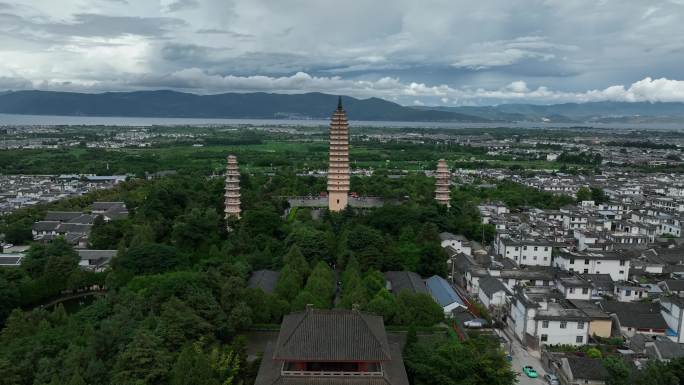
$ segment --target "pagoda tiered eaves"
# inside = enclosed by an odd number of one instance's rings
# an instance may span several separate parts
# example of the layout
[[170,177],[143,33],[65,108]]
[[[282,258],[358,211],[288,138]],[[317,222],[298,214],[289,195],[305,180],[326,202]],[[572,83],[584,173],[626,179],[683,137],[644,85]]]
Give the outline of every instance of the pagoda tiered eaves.
[[342,107],[340,98],[338,106],[331,119],[330,130],[329,153],[328,188],[328,204],[330,211],[340,211],[347,207],[348,199],[350,175],[349,164],[349,136],[348,123],[346,113]]
[[444,205],[448,207],[450,206],[450,180],[450,173],[447,166],[445,159],[440,159],[438,162],[436,174],[436,182],[435,199],[439,204]]
[[229,155],[227,159],[224,201],[225,208],[224,211],[226,219],[233,218],[239,219],[241,211],[240,204],[241,204],[240,197],[241,199],[239,180],[240,175],[237,160],[234,155]]

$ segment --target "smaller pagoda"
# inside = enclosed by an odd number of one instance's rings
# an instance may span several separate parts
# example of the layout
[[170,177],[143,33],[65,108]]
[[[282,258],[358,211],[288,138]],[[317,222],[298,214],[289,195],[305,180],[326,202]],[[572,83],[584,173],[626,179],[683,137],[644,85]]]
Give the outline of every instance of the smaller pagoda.
[[239,219],[241,211],[240,204],[240,183],[239,185],[240,174],[237,159],[234,155],[228,155],[227,160],[225,186],[225,217],[227,220],[232,218],[235,219]]
[[438,162],[436,174],[436,183],[435,198],[438,203],[445,206],[450,207],[450,174],[445,160],[441,158]]

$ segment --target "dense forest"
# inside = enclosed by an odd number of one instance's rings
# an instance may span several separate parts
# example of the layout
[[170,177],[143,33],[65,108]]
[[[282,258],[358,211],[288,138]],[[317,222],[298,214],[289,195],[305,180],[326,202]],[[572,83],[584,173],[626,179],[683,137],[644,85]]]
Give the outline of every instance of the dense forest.
[[[5,325],[0,335],[0,384],[249,384],[255,375],[258,363],[247,361],[244,332],[258,325],[279,324],[283,315],[311,304],[319,308],[350,308],[355,304],[370,312],[383,315],[387,325],[401,327],[431,327],[443,321],[442,309],[427,295],[404,293],[393,295],[386,290],[382,270],[411,270],[425,276],[446,275],[446,255],[439,245],[439,231],[449,231],[473,237],[494,232],[490,225],[480,225],[476,195],[464,188],[455,193],[451,211],[432,202],[433,179],[417,174],[395,179],[382,174],[352,180],[352,190],[385,198],[392,203],[371,211],[325,212],[315,220],[310,209],[287,210],[286,196],[315,194],[323,189],[324,178],[298,177],[286,173],[242,175],[243,218],[229,224],[233,230],[228,232],[222,214],[223,180],[189,172],[152,181],[130,180],[109,191],[101,191],[55,204],[23,210],[2,218],[1,231],[26,236],[32,222],[42,217],[47,209],[87,209],[94,200],[124,200],[131,213],[127,219],[95,223],[90,239],[92,248],[119,250],[108,271],[100,273],[85,272],[78,267],[78,256],[68,244],[59,240],[47,245],[32,245],[21,268],[0,270],[0,320]],[[77,312],[69,312],[60,305],[47,309],[39,306],[64,292],[92,285],[106,286],[108,292]],[[245,286],[251,270],[273,269],[282,271],[274,294]]]

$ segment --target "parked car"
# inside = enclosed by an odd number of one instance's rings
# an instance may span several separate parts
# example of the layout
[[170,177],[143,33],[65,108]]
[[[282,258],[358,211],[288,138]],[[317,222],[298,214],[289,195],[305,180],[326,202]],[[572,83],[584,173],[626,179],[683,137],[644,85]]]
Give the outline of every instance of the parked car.
[[523,372],[530,378],[536,378],[538,377],[538,373],[536,371],[533,367],[528,365],[523,367]]
[[487,326],[487,321],[483,319],[479,318],[477,318],[470,320],[466,321],[463,323],[465,327],[470,328],[482,328],[486,326]]
[[545,380],[548,385],[560,385],[560,381],[559,381],[558,377],[552,374],[545,374],[544,377]]

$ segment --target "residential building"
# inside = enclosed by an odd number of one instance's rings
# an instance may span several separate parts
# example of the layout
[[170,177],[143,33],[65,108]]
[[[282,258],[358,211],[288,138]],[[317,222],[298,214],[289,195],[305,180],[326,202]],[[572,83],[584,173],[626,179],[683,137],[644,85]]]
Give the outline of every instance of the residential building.
[[614,288],[613,297],[618,301],[622,302],[626,302],[637,301],[648,297],[648,289],[636,283],[630,282],[621,281],[614,284]]
[[520,265],[537,266],[551,266],[552,262],[552,257],[553,243],[540,239],[514,239],[507,235],[501,235],[497,237],[496,250],[500,256],[511,259]]
[[82,249],[78,249],[77,252],[80,258],[79,265],[81,268],[97,272],[102,272],[108,267],[111,261],[117,254],[117,250],[100,250]]
[[556,281],[556,287],[563,295],[565,299],[590,300],[592,297],[592,284],[581,277],[577,275],[570,275],[568,276],[561,276]]
[[560,364],[557,372],[562,384],[573,385],[582,385],[586,384],[593,385],[605,385],[611,376],[604,366],[601,359],[568,355],[560,359]]
[[506,306],[508,305],[510,296],[512,296],[512,292],[498,279],[493,277],[484,277],[480,280],[479,285],[480,289],[478,295],[478,299],[484,306],[488,308]]
[[526,346],[536,349],[546,344],[557,344],[582,345],[587,343],[589,335],[589,327],[592,317],[581,309],[576,307],[569,301],[562,298],[562,294],[556,290],[548,288],[519,288],[511,299],[510,324],[512,329],[517,338]]
[[441,242],[441,247],[444,248],[450,247],[457,253],[463,253],[468,255],[472,255],[471,242],[467,238],[462,235],[455,235],[451,233],[447,232],[443,232],[439,234]]
[[620,251],[600,252],[574,252],[567,249],[562,249],[558,255],[554,258],[554,266],[566,271],[575,272],[582,274],[609,274],[614,281],[628,281],[631,255]]
[[675,342],[680,343],[684,343],[684,298],[677,296],[670,296],[660,298],[661,313],[668,327],[667,336]]
[[429,293],[432,297],[443,309],[445,315],[450,316],[452,311],[460,307],[467,308],[464,301],[460,297],[446,280],[440,276],[434,275],[426,280],[425,283]]
[[615,321],[622,335],[629,338],[638,333],[650,335],[665,335],[668,327],[666,322],[661,313],[661,308],[658,304],[635,302],[623,302],[603,300],[598,302],[602,310],[611,315]]
[[412,294],[419,293],[429,294],[424,281],[418,274],[408,271],[389,271],[384,273],[386,281],[386,286],[387,290],[395,295],[397,295],[403,291],[406,291]]

